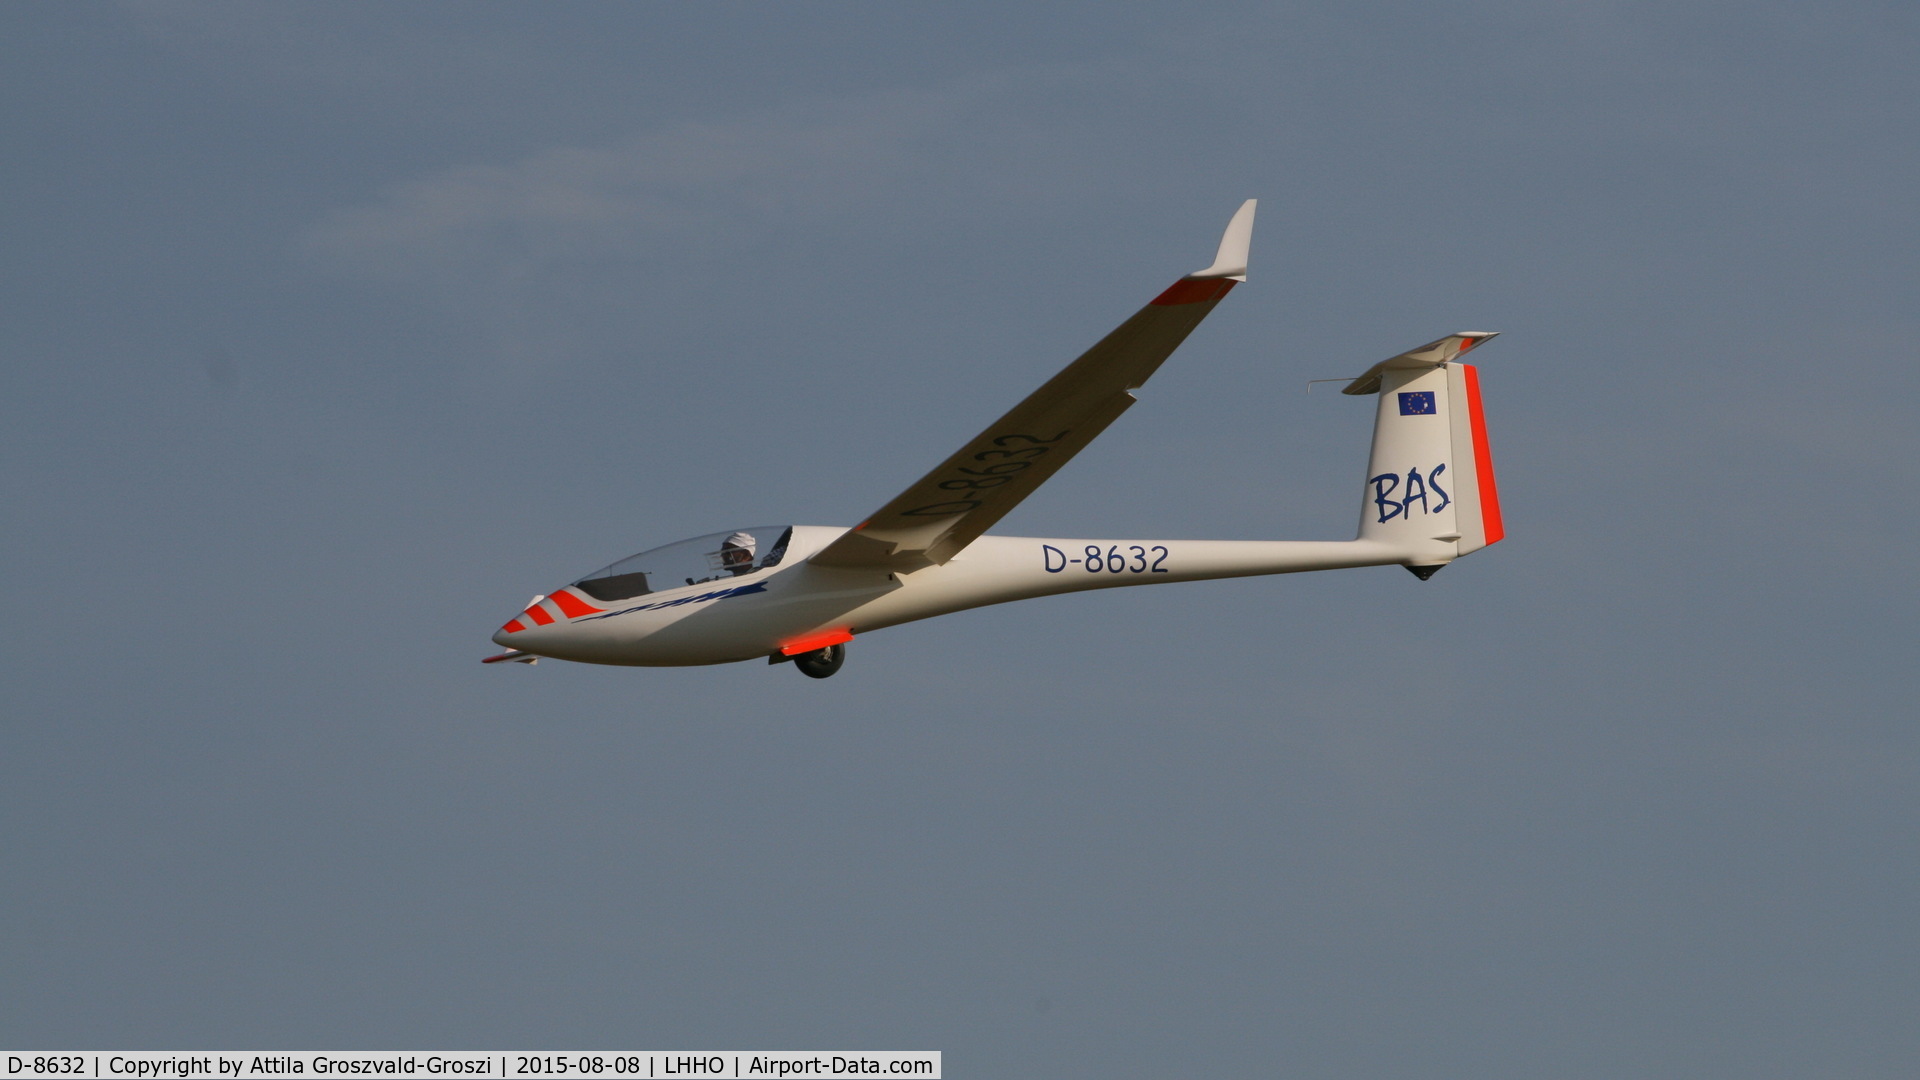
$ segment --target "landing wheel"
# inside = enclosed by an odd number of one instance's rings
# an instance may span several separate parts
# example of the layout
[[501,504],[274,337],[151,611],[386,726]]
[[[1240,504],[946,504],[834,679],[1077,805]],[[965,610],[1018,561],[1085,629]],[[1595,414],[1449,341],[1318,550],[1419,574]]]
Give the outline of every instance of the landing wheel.
[[845,644],[835,644],[817,650],[793,656],[794,665],[804,674],[814,679],[825,679],[836,673],[843,664],[845,657]]

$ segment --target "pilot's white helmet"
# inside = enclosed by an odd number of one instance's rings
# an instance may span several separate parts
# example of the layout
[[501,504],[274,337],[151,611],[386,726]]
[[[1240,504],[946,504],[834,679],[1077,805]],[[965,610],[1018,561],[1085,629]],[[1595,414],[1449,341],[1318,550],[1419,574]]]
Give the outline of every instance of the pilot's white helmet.
[[751,533],[740,531],[729,535],[721,544],[720,553],[723,567],[731,568],[751,563],[756,547],[756,539]]

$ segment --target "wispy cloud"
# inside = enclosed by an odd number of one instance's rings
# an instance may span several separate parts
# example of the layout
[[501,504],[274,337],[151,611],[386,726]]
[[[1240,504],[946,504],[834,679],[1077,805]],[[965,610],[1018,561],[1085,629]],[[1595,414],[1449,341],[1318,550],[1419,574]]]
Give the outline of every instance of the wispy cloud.
[[451,270],[465,275],[484,265],[498,272],[569,263],[601,264],[639,256],[722,257],[750,243],[773,221],[797,217],[808,221],[897,209],[964,187],[976,203],[982,189],[1003,188],[1029,199],[1052,185],[1036,182],[1036,173],[1079,174],[1071,142],[1043,132],[1011,105],[1034,91],[1036,81],[1081,81],[1075,74],[977,78],[934,90],[796,105],[721,122],[677,122],[605,145],[554,147],[510,163],[470,165],[394,184],[367,204],[340,209],[314,225],[301,241],[305,251],[341,267],[384,276],[427,277]]

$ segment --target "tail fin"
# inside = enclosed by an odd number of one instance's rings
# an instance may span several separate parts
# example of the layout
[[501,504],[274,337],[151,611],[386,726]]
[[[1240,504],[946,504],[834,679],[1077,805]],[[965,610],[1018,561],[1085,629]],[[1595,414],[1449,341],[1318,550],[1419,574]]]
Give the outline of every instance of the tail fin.
[[1377,364],[1343,390],[1348,395],[1380,394],[1360,522],[1359,539],[1390,544],[1407,552],[1404,564],[1423,580],[1454,559],[1501,540],[1504,532],[1482,411],[1476,368],[1455,361],[1464,353],[1496,335],[1488,332],[1460,332]]

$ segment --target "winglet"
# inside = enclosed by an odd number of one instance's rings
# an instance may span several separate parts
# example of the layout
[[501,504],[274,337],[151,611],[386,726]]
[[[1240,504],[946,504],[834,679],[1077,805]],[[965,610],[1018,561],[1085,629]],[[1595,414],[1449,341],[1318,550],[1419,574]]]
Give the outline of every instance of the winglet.
[[1207,268],[1187,275],[1193,279],[1224,278],[1245,282],[1248,267],[1250,244],[1254,221],[1257,199],[1247,199],[1233,216],[1225,230],[1213,264]]

